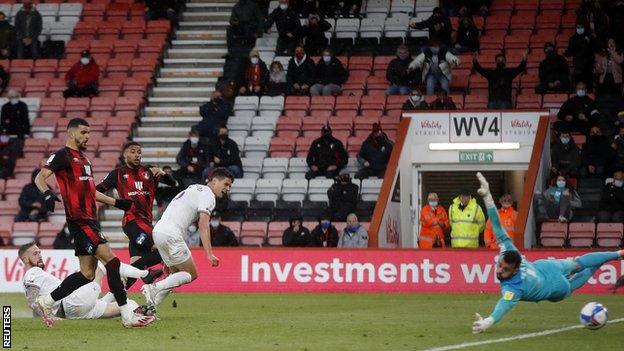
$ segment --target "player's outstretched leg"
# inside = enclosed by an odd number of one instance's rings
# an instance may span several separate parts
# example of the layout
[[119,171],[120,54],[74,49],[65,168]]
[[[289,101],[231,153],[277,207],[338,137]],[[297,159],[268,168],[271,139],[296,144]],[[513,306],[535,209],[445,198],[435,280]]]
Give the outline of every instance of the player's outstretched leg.
[[624,250],[618,250],[620,251],[602,252],[598,252],[586,254],[579,257],[574,260],[578,267],[578,272],[569,278],[570,286],[571,290],[574,291],[578,289],[584,285],[604,263],[614,260],[623,258]]
[[167,278],[152,284],[147,284],[142,287],[142,292],[146,299],[147,304],[151,306],[157,306],[169,293],[173,289],[182,285],[187,284],[196,279],[197,275],[196,268],[192,258],[191,258],[182,263],[170,268],[176,272],[171,273]]

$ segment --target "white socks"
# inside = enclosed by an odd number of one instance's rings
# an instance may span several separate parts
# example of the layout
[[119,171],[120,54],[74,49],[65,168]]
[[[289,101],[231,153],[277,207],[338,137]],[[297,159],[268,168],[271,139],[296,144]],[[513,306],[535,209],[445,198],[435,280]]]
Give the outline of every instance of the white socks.
[[116,302],[116,300],[114,296],[111,292],[109,292],[105,294],[101,299],[107,303],[111,303]]
[[157,307],[171,292],[171,289],[166,289],[168,290],[162,290],[157,293],[154,299],[154,303]]
[[166,278],[158,282],[154,283],[154,286],[160,291],[165,290],[169,290],[184,284],[190,283],[192,279],[190,273],[181,271],[171,274]]
[[133,266],[123,263],[121,263],[120,266],[119,270],[121,277],[130,278],[134,278],[136,279],[145,277],[150,273],[146,270],[141,270]]

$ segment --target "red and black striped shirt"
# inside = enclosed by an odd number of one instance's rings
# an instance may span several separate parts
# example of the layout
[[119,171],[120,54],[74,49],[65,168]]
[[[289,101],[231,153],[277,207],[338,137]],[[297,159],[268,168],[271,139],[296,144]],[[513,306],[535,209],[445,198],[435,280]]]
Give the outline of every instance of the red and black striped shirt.
[[49,157],[44,167],[54,172],[64,203],[67,221],[75,221],[80,222],[90,220],[97,220],[96,199],[96,189],[92,172],[92,167],[91,163],[85,155],[80,151],[74,150],[65,146]]

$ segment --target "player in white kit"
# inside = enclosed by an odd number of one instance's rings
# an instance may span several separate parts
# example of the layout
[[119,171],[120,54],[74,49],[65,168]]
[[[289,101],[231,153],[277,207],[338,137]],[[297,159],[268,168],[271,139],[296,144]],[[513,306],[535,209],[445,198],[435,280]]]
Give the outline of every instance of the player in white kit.
[[202,244],[213,267],[219,266],[219,259],[213,254],[210,237],[210,216],[216,205],[216,199],[225,196],[230,190],[235,177],[225,168],[217,168],[212,173],[207,185],[194,184],[190,186],[175,197],[168,206],[162,216],[153,229],[153,240],[165,264],[169,267],[171,274],[166,278],[158,282],[143,286],[142,291],[149,306],[157,306],[170,293],[173,288],[189,283],[197,278],[197,270],[189,249],[184,239],[188,228],[191,224],[198,220],[198,227]]
[[[94,281],[84,285],[61,300],[55,302],[51,312],[56,318],[79,319],[93,319],[115,317],[120,315],[120,310],[113,295],[109,293],[100,299],[101,283],[105,270],[102,266],[97,269]],[[61,280],[45,271],[45,266],[41,255],[41,251],[34,242],[20,246],[18,254],[26,270],[22,281],[28,305],[36,314],[39,310],[36,305],[36,299],[40,296],[48,294],[61,284]],[[134,267],[123,264],[119,271],[122,277],[143,275],[148,271],[139,270]],[[128,298],[128,302],[134,310],[139,305]]]

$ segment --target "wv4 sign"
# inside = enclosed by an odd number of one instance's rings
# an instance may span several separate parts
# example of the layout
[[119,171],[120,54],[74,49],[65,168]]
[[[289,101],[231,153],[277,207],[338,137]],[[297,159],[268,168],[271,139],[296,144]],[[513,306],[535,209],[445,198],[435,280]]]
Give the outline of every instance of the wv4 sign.
[[494,113],[485,113],[481,112],[477,113],[463,112],[465,113],[451,113],[449,117],[450,119],[449,134],[450,142],[501,142],[503,137],[502,128],[502,120],[500,112]]

